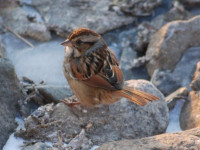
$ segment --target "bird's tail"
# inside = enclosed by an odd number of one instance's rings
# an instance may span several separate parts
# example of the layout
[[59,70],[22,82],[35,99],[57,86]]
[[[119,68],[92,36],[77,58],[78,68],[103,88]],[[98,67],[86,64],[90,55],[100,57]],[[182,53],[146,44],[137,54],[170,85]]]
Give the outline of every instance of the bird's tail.
[[129,87],[125,86],[127,87],[125,87],[121,90],[117,92],[119,92],[118,94],[121,96],[126,98],[139,105],[143,106],[147,104],[149,100],[150,101],[159,100],[160,98],[158,97],[143,91],[137,90],[133,88]]

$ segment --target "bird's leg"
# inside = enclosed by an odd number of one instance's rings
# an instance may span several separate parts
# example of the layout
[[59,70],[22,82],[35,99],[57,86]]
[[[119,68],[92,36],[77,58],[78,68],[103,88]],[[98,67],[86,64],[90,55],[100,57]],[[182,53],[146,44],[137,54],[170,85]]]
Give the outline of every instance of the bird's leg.
[[71,107],[74,107],[75,105],[79,105],[80,103],[77,99],[75,95],[72,96],[67,99],[64,99],[60,101],[66,104]]
[[71,96],[70,98],[61,100],[61,102],[62,102],[67,105],[71,108],[74,115],[78,117],[78,116],[75,112],[74,107],[75,105],[79,105],[80,103],[81,102],[77,101],[77,97],[76,99],[75,95]]

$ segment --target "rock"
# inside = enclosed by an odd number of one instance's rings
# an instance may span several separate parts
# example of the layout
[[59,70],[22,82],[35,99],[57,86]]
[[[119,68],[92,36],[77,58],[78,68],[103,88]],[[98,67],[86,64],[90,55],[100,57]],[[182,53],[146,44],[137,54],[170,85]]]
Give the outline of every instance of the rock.
[[177,90],[166,97],[166,101],[169,109],[173,109],[177,101],[181,99],[185,99],[186,100],[188,96],[188,92],[189,93],[186,87],[182,87],[178,89]]
[[8,59],[0,58],[0,84],[1,82],[0,91],[0,104],[1,102],[0,109],[0,136],[0,149],[2,149],[4,144],[5,144],[9,136],[14,130],[17,126],[15,122],[15,118],[18,112],[17,107],[18,100],[22,98],[22,95],[20,89],[19,82],[15,73],[14,67],[13,66],[10,61],[6,60]]
[[17,6],[17,0],[0,0],[0,9],[5,8],[12,8]]
[[200,56],[200,47],[193,47],[195,48],[190,48],[184,53],[182,57],[179,61],[175,67],[173,72],[172,75],[176,81],[177,82],[181,84],[181,86],[184,86],[188,88],[186,89],[190,89],[190,86],[189,86],[191,82],[193,73],[194,73],[196,65],[199,60]]
[[194,74],[193,79],[190,85],[190,86],[192,89],[192,90],[196,91],[200,91],[200,62],[198,62],[196,66],[196,70]]
[[[200,47],[192,47],[194,48],[189,48],[183,55],[175,67],[173,71],[165,70],[159,71],[159,69],[157,69],[155,70],[151,79],[151,80],[157,87],[159,89],[166,95],[168,95],[175,90],[180,87],[186,87],[189,91],[190,89],[190,84],[192,79],[192,75],[195,69],[195,67],[198,61],[199,61],[200,55],[199,50],[200,52]],[[147,62],[146,58],[145,57],[141,57],[133,61],[133,67],[142,65]]]
[[[123,13],[120,8],[121,7],[120,2],[113,2],[108,0],[100,1],[94,1],[96,0],[88,1],[67,1],[63,0],[55,1],[49,1],[45,0],[41,1],[40,0],[36,0],[32,2],[34,6],[39,11],[43,18],[49,29],[55,31],[58,35],[66,37],[68,33],[77,28],[84,27],[90,28],[90,29],[94,30],[99,33],[105,33],[105,32],[119,27],[123,25],[131,24],[135,19],[135,17]],[[154,7],[160,4],[160,0],[154,1],[155,2],[149,1],[145,3],[139,2],[136,4],[132,3],[131,6],[127,0],[122,2],[127,6],[124,10],[128,7],[134,6],[134,9],[130,9],[135,11],[134,15],[140,15],[144,12],[151,12]],[[83,13],[85,15],[79,15]]]
[[[132,23],[135,19],[134,17],[121,14],[122,15],[118,15],[115,11],[109,10],[109,5],[112,3],[108,0],[100,1],[67,1],[63,0],[55,1],[51,1],[43,0],[45,1],[36,0],[32,2],[34,6],[39,11],[43,18],[49,29],[54,31],[59,35],[67,38],[67,34],[76,28],[85,27],[92,29],[99,33],[103,33],[112,29],[120,27],[120,26]],[[84,14],[85,15],[80,15],[80,14]]]
[[164,101],[164,97],[150,82],[142,80],[129,80],[127,84],[138,89],[146,91],[155,95],[162,98],[158,101],[150,103],[143,107],[138,106],[124,98],[117,102],[113,104],[105,106],[101,105],[97,106],[93,108],[88,108],[81,106],[74,106],[74,114],[69,107],[62,103],[58,103],[57,105],[48,104],[37,109],[32,115],[25,119],[25,130],[18,131],[15,135],[31,140],[40,140],[50,141],[54,143],[58,143],[57,131],[61,129],[63,142],[68,143],[77,135],[79,135],[82,129],[84,128],[87,139],[94,144],[101,144],[110,141],[124,139],[130,139],[144,137],[161,133],[165,132],[169,119],[169,114],[166,102]]
[[190,8],[196,8],[194,7],[198,8],[200,5],[200,0],[181,0],[180,2],[184,4],[185,7]]
[[40,85],[42,86],[37,86],[35,87],[43,97],[47,101],[50,103],[50,102],[54,102],[58,103],[59,101],[69,97],[72,96],[72,92],[69,86],[63,86],[47,85]]
[[122,49],[122,52],[120,60],[120,67],[124,75],[125,80],[133,79],[134,75],[131,67],[132,61],[133,59],[137,57],[136,51],[135,51],[130,47],[126,46],[128,47]]
[[1,39],[1,35],[0,38],[0,58],[3,58],[4,56],[4,47]]
[[182,109],[180,117],[180,125],[183,130],[191,129],[192,128],[199,127],[200,125],[200,120],[199,115],[200,117],[200,111],[199,107],[200,103],[200,92],[198,91],[191,91],[189,95],[189,101],[185,102]]
[[112,6],[119,7],[120,10],[126,14],[127,14],[131,15],[130,14],[134,16],[147,16],[151,15],[154,8],[158,6],[162,3],[162,0],[146,0],[145,2],[132,0],[123,0],[121,1],[115,1]]
[[53,148],[52,147],[44,143],[40,142],[37,142],[39,143],[34,143],[36,144],[30,146],[26,146],[21,150],[45,150]]
[[51,37],[50,33],[44,23],[40,22],[33,22],[28,19],[29,13],[20,7],[14,7],[16,8],[9,9],[5,8],[0,10],[0,15],[2,16],[4,25],[5,26],[9,28],[15,32],[23,36],[27,36],[34,39],[41,41],[47,41],[51,39]]
[[[200,45],[200,39],[199,37],[200,29],[199,23],[200,25],[200,16],[196,16],[186,21],[174,21],[169,23],[162,27],[159,31],[154,34],[150,43],[147,50],[146,55],[147,60],[149,60],[147,64],[147,69],[150,76],[152,76],[154,71],[157,69],[160,69],[173,70],[174,68],[181,58],[183,54],[188,48],[188,47],[192,47]],[[194,40],[189,40],[192,39]]]
[[146,22],[142,23],[138,26],[136,39],[134,44],[135,48],[136,51],[141,53],[144,54],[145,54],[146,51],[149,43],[152,38],[153,34],[158,31],[161,27],[171,21],[178,20],[185,20],[191,18],[192,16],[189,12],[183,9],[181,9],[178,7],[172,7],[167,13],[159,15],[159,16],[154,19],[150,22]]
[[136,79],[144,79],[148,80],[149,78],[148,74],[145,67],[144,66],[140,66],[133,68],[132,65],[133,62],[131,61],[137,59],[137,54],[135,50],[134,43],[136,36],[136,29],[132,29],[122,32],[123,33],[119,34],[119,46],[120,44],[119,48],[121,48],[121,52],[120,63],[120,67],[123,72],[125,80]]
[[147,48],[152,35],[157,31],[157,30],[152,27],[149,23],[142,23],[138,26],[137,33],[137,37],[135,41],[135,49],[136,51],[141,53],[145,53]]
[[176,150],[180,149],[185,150],[191,149],[195,150],[199,149],[200,145],[199,139],[200,133],[200,128],[197,128],[186,131],[185,131],[174,133],[167,133],[150,137],[140,139],[130,140],[124,140],[112,142],[104,144],[95,150],[123,150],[167,150],[176,149]]
[[164,95],[168,95],[177,89],[181,86],[180,83],[176,82],[175,78],[174,77],[171,73],[170,70],[162,70],[156,69],[153,74],[151,80],[151,81]]

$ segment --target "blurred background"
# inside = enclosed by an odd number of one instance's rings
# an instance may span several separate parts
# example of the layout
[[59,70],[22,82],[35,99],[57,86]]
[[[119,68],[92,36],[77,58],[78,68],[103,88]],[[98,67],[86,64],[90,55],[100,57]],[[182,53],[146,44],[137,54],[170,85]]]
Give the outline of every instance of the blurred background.
[[[92,0],[0,0],[0,63],[6,68],[14,68],[16,75],[11,74],[13,81],[6,81],[6,85],[14,85],[17,81],[21,83],[17,84],[15,91],[19,86],[22,90],[23,96],[9,95],[12,97],[17,97],[21,99],[17,103],[21,105],[13,113],[13,119],[17,115],[18,124],[23,125],[23,118],[28,117],[37,107],[53,102],[57,103],[60,99],[73,95],[62,72],[62,64],[64,57],[64,47],[60,45],[74,29],[82,27],[89,28],[101,34],[104,38],[107,44],[115,53],[119,61],[126,80],[135,79],[143,79],[151,81],[162,93],[166,98],[166,103],[170,111],[170,119],[169,124],[166,128],[166,132],[172,132],[179,131],[200,126],[200,120],[196,116],[200,114],[199,110],[196,106],[200,103],[195,99],[193,105],[186,103],[193,98],[187,98],[188,94],[192,97],[191,92],[200,90],[200,75],[198,63],[200,59],[200,0],[102,0],[100,1]],[[22,144],[23,139],[17,140],[13,133],[3,150],[17,150]],[[2,148],[10,134],[14,132],[16,125],[12,125],[7,133],[1,137],[3,140],[0,146]],[[5,76],[10,76],[10,70],[4,74],[2,70],[2,87]],[[6,95],[10,88],[1,91],[0,95]],[[0,134],[7,125],[2,124]],[[8,105],[12,105],[13,101],[8,101]],[[24,101],[28,101],[28,105],[24,105]],[[7,106],[1,109],[3,113]],[[16,144],[11,144],[14,140]],[[10,61],[6,64],[4,61]],[[17,79],[13,78],[17,75]],[[12,120],[9,122],[16,122]]]

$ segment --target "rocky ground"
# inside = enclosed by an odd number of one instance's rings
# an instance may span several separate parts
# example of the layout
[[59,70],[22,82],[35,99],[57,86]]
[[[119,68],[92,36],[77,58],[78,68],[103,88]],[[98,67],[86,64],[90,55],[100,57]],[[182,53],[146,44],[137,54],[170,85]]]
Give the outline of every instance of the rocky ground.
[[[56,1],[22,0],[0,0],[0,103],[0,149],[2,149],[9,137],[14,132],[14,136],[23,138],[25,142],[20,149],[27,150],[65,149],[70,150],[87,150],[97,145],[99,150],[118,149],[150,149],[198,149],[200,145],[200,121],[199,117],[200,79],[200,0],[148,0],[144,1],[132,0],[112,1],[78,0],[70,1],[60,0]],[[88,27],[102,34],[110,48],[116,53],[126,80],[126,84],[141,90],[146,91],[160,97],[159,101],[150,103],[143,107],[138,106],[124,98],[110,106],[97,106],[93,109],[82,106],[75,106],[73,112],[70,107],[60,102],[60,100],[74,96],[62,73],[62,63],[65,49],[59,45],[70,32],[79,27]],[[183,131],[174,133],[165,133],[170,120],[169,111],[175,108],[180,101],[184,101],[180,114],[180,126]],[[17,128],[16,117],[24,119],[24,126]]]

